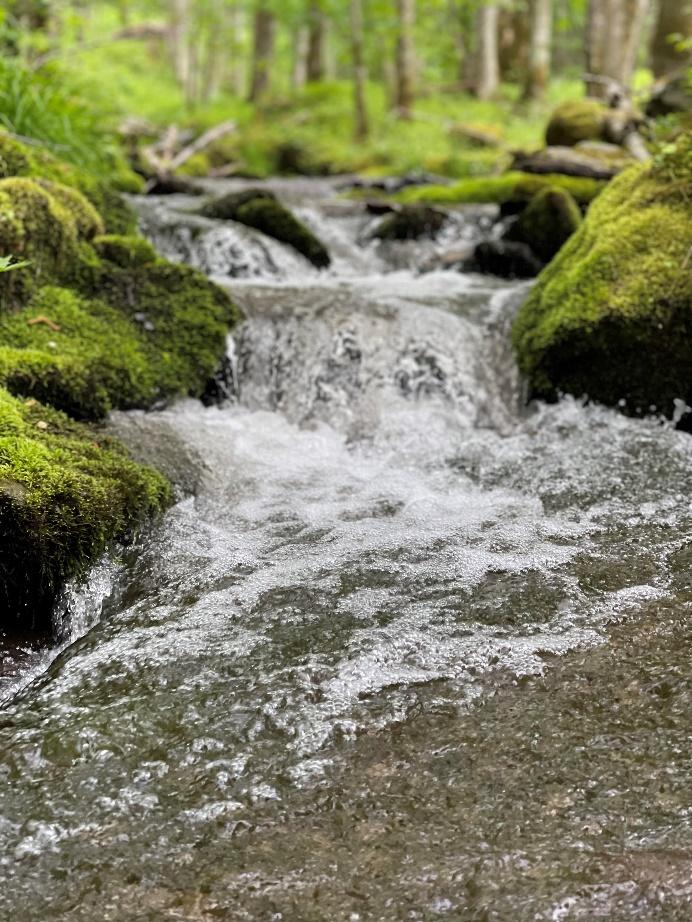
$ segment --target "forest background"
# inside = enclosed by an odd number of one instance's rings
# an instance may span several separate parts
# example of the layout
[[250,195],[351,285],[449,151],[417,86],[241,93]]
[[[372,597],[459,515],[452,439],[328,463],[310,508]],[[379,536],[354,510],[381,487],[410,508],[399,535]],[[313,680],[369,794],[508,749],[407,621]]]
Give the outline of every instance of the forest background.
[[561,101],[588,95],[605,96],[616,83],[641,100],[649,96],[653,82],[689,67],[692,5],[681,0],[262,0],[14,0],[0,5],[0,123],[14,135],[48,145],[61,157],[101,175],[115,169],[129,138],[154,140],[173,125],[190,139],[218,124],[233,124],[211,158],[204,151],[186,161],[183,171],[190,175],[353,172],[400,173],[415,169],[455,177],[481,174],[507,166],[510,150],[540,147],[548,113]]

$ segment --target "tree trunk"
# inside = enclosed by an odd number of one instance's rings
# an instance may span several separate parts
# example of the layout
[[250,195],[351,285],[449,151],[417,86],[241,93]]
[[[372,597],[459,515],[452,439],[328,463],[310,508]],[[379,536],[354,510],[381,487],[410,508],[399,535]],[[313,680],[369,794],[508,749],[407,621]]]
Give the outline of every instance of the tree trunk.
[[358,140],[364,140],[369,134],[369,124],[366,101],[366,68],[364,58],[364,36],[362,0],[350,0],[351,40],[355,110],[355,135]]
[[479,99],[490,99],[496,92],[499,85],[499,62],[498,29],[499,10],[498,4],[493,2],[485,4],[479,8],[477,15],[477,40],[475,94]]
[[524,92],[524,99],[539,99],[544,96],[550,76],[552,37],[552,0],[531,0],[531,8],[530,23],[531,33],[528,68]]
[[670,42],[670,37],[674,35],[681,35],[688,38],[692,35],[692,5],[683,0],[659,0],[659,10],[651,46],[652,64],[653,72],[656,77],[662,77],[673,73],[692,62],[692,50],[678,49],[675,42]]
[[589,95],[606,99],[609,93],[609,80],[625,89],[629,88],[636,64],[636,59],[650,0],[590,0],[587,21],[587,71],[586,84]]
[[293,62],[291,78],[292,89],[297,92],[303,89],[306,83],[308,64],[307,59],[309,51],[309,36],[308,29],[303,26],[299,26],[294,33]]
[[307,58],[307,82],[320,82],[324,80],[326,75],[326,48],[328,29],[328,23],[326,15],[323,10],[320,0],[311,0],[309,11],[309,34]]
[[415,54],[413,33],[415,20],[415,0],[397,0],[398,30],[396,53],[396,95],[395,102],[397,113],[401,119],[410,119],[415,96]]
[[189,0],[172,0],[170,11],[170,19],[169,28],[174,71],[180,84],[186,89],[189,84],[191,72],[190,39],[189,35],[190,15]]
[[268,91],[270,83],[270,71],[274,50],[276,23],[274,14],[267,6],[260,2],[255,12],[254,27],[253,61],[249,101],[256,103],[261,101]]
[[240,4],[235,4],[228,9],[229,32],[231,36],[230,48],[231,54],[231,59],[229,67],[229,75],[230,83],[234,93],[239,97],[244,97],[246,90],[246,84],[247,72],[242,53],[242,38],[245,20],[244,11]]

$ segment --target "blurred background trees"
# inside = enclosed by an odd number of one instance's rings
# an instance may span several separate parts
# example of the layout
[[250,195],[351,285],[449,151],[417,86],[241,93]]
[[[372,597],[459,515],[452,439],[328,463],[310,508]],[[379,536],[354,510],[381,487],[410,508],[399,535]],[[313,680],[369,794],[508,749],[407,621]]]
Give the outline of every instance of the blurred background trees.
[[[415,125],[426,124],[433,150],[436,136],[463,122],[468,137],[518,140],[529,135],[534,116],[563,99],[584,93],[606,99],[616,83],[622,91],[638,93],[654,79],[686,73],[691,61],[692,3],[687,0],[87,0],[9,0],[0,6],[0,40],[5,77],[0,82],[0,96],[18,95],[8,84],[21,66],[43,93],[57,92],[54,75],[59,74],[63,95],[69,98],[71,87],[93,98],[101,111],[148,118],[158,123],[194,121],[204,128],[231,116],[248,122],[292,120],[298,134],[308,122],[327,145],[330,133],[345,144],[397,136],[401,145],[414,137]],[[16,128],[12,105],[7,104],[0,117]]]

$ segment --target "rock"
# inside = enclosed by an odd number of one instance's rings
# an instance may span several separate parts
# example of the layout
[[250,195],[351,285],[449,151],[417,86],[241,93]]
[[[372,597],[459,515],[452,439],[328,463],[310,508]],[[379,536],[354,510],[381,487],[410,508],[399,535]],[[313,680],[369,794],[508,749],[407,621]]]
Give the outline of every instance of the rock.
[[147,184],[146,191],[147,195],[162,196],[181,194],[198,196],[204,194],[204,189],[199,185],[188,179],[179,176],[169,175],[156,177]]
[[590,140],[602,140],[605,122],[610,110],[600,101],[588,98],[579,100],[572,100],[563,103],[556,108],[551,117],[546,130],[546,145],[551,146],[574,147],[579,141]]
[[370,234],[373,239],[386,240],[414,240],[423,237],[435,238],[447,221],[447,214],[440,210],[424,205],[405,205],[387,215]]
[[545,174],[558,174],[577,177],[586,177],[598,180],[610,180],[633,160],[617,146],[605,144],[604,146],[618,151],[619,157],[598,155],[591,149],[583,147],[584,141],[574,147],[551,147],[529,154],[519,153],[514,156],[512,168],[527,173],[540,175]]
[[556,188],[547,187],[536,195],[505,235],[505,240],[528,244],[535,255],[544,263],[549,262],[578,228],[582,221],[581,211],[569,192]]
[[0,629],[19,624],[28,628],[50,629],[52,609],[64,580],[81,575],[88,563],[98,558],[112,540],[124,538],[146,518],[162,511],[171,500],[170,488],[164,477],[131,461],[123,449],[101,432],[71,421],[67,416],[39,403],[19,400],[0,387]]
[[286,208],[282,205],[271,191],[260,188],[252,188],[239,192],[231,193],[209,202],[198,212],[207,217],[223,220],[231,220],[253,228],[291,247],[304,256],[318,268],[325,268],[330,265],[331,259],[327,249],[315,235]]
[[589,211],[581,227],[542,274],[515,321],[513,337],[521,369],[528,378],[532,395],[552,399],[565,392],[588,397],[637,415],[656,410],[672,417],[677,400],[692,404],[692,228],[689,193],[692,183],[692,140],[689,135],[668,146],[649,164],[630,168],[614,180]]
[[473,254],[473,265],[480,273],[495,275],[503,278],[516,279],[531,278],[539,274],[543,265],[533,253],[530,247],[525,243],[502,240],[489,240],[478,243]]
[[368,200],[365,204],[366,213],[376,216],[380,216],[391,213],[395,210],[395,206],[388,202],[379,200]]
[[678,113],[692,113],[692,85],[687,71],[683,71],[655,85],[652,95],[646,107],[646,115],[651,118],[657,118],[667,115]]

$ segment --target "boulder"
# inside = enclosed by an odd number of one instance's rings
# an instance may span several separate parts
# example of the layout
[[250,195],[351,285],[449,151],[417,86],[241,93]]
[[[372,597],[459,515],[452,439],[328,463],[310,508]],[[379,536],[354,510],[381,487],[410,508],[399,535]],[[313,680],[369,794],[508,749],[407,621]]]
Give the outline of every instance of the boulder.
[[581,224],[582,216],[579,207],[569,192],[556,188],[547,187],[536,195],[505,235],[506,240],[528,244],[532,251],[543,263],[547,263],[553,258]]
[[253,228],[275,239],[292,247],[318,268],[325,268],[330,265],[331,259],[327,249],[318,238],[283,205],[271,191],[261,188],[253,188],[231,193],[206,203],[198,212],[207,217],[222,220],[231,220]]
[[563,103],[556,108],[551,117],[546,130],[546,145],[551,146],[574,147],[579,141],[603,139],[604,129],[610,110],[600,101],[587,98],[578,100],[571,100]]
[[422,237],[435,238],[447,221],[447,216],[444,211],[421,204],[405,205],[385,216],[371,233],[372,239],[387,240],[414,240]]
[[688,136],[668,145],[649,164],[632,167],[615,179],[589,210],[584,222],[542,274],[515,321],[513,336],[519,363],[530,384],[532,395],[551,399],[563,392],[587,396],[635,415],[656,411],[672,416],[680,400],[692,405],[692,226],[690,206],[692,140]]

